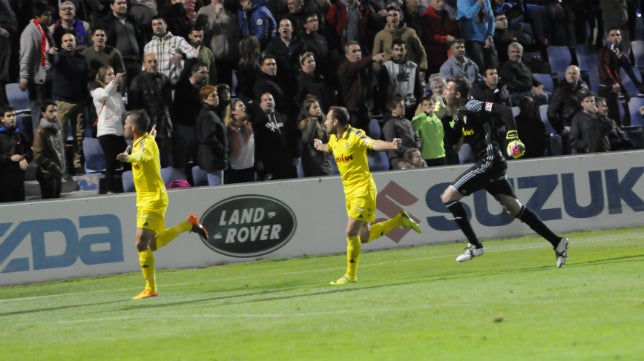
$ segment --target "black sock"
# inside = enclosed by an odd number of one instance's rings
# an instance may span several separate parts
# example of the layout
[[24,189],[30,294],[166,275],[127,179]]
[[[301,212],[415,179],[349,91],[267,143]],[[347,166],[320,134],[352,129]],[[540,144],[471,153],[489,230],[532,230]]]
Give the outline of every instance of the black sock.
[[517,218],[528,225],[537,233],[547,240],[555,247],[558,245],[561,238],[552,232],[543,222],[537,215],[528,208],[523,205],[521,210],[516,218]]
[[477,248],[482,248],[483,246],[478,239],[473,230],[467,216],[465,209],[460,201],[455,201],[450,203],[446,204],[447,209],[452,213],[456,222],[464,234],[467,238],[469,243],[473,245]]

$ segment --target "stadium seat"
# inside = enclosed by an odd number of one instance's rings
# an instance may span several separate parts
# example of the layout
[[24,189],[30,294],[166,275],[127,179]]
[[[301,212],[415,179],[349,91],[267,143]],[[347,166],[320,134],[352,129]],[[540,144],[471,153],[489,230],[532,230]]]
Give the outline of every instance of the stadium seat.
[[580,69],[582,78],[588,85],[593,93],[597,93],[599,87],[598,60],[598,53],[596,47],[591,44],[577,44],[575,47],[578,65]]
[[178,168],[170,167],[166,167],[161,169],[161,175],[163,180],[166,185],[176,180],[177,180],[181,179],[186,180],[186,175],[184,171],[184,170]]
[[369,126],[367,131],[369,136],[374,139],[380,139],[382,135],[382,132],[381,127],[377,118],[372,118],[370,121]]
[[547,113],[548,105],[544,104],[539,106],[539,112],[541,120],[544,124],[546,129],[548,142],[546,149],[546,155],[550,156],[561,155],[563,152],[563,147],[562,140],[561,136],[557,133],[552,125],[549,120]]
[[97,138],[84,138],[83,141],[83,152],[85,161],[84,166],[86,175],[87,174],[105,173],[106,164],[103,151]]
[[134,192],[135,190],[135,186],[133,180],[133,175],[132,171],[124,171],[122,174],[122,179],[123,191],[126,192]]
[[554,81],[551,74],[537,73],[533,73],[533,77],[538,81],[543,84],[544,88],[544,90],[549,97],[554,91],[555,87]]
[[461,164],[466,164],[473,163],[475,160],[472,150],[469,144],[465,143],[460,147],[458,154],[459,162]]
[[628,104],[629,112],[631,118],[630,126],[640,126],[644,125],[644,121],[639,111],[639,107],[644,106],[644,98],[636,97],[630,99]]
[[520,108],[517,106],[513,106],[512,109],[513,117],[517,118],[516,117],[520,114]]
[[22,91],[19,87],[19,83],[9,83],[5,85],[5,89],[7,96],[9,105],[17,110],[22,111],[26,111],[30,113],[31,105],[30,107],[29,95],[28,91]]
[[207,173],[198,166],[195,166],[191,169],[193,181],[193,185],[196,187],[201,186],[207,186],[208,184]]
[[622,127],[622,129],[634,148],[636,149],[640,149],[644,148],[644,127],[640,125],[641,126],[632,126]]
[[390,170],[390,162],[387,155],[387,152],[368,151],[368,159],[369,167],[372,172],[379,171],[385,171]]
[[556,74],[558,79],[562,79],[566,69],[572,62],[572,58],[570,50],[568,46],[562,45],[563,46],[548,45],[547,48],[548,59],[551,69],[551,74]]
[[[620,75],[622,82],[628,93],[631,97],[638,97],[640,93],[630,76],[628,76],[626,72],[621,68],[620,69]],[[635,75],[637,76],[638,71],[635,71]]]
[[632,42],[631,40],[631,45],[632,53],[634,61],[634,67],[640,68],[644,67],[644,40],[633,40]]

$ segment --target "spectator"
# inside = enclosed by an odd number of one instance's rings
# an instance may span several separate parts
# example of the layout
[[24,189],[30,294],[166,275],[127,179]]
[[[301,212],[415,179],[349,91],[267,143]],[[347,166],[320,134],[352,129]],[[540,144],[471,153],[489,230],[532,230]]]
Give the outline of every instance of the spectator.
[[21,34],[20,41],[20,55],[19,86],[22,91],[28,91],[29,96],[32,120],[33,122],[32,127],[27,129],[28,135],[31,137],[38,126],[40,120],[44,99],[51,99],[51,66],[47,54],[50,48],[54,46],[53,39],[47,27],[51,21],[51,7],[45,3],[38,1],[33,5],[33,12],[35,16],[24,29]]
[[144,70],[132,80],[129,89],[129,106],[133,109],[144,109],[150,119],[149,130],[155,125],[158,134],[155,139],[159,147],[161,167],[167,167],[171,165],[170,159],[171,149],[171,140],[174,127],[170,115],[170,105],[172,104],[170,79],[165,75],[158,72],[157,58],[154,53],[145,54],[142,66]]
[[510,94],[506,86],[501,82],[496,68],[492,67],[488,67],[484,72],[482,80],[473,84],[470,94],[472,98],[477,100],[496,103],[511,107],[512,105]]
[[[168,31],[175,35],[186,39],[193,25],[187,14],[186,7],[187,4],[185,0],[166,0],[164,6],[160,8],[158,16],[164,19],[166,23]],[[152,24],[152,29],[154,34],[154,24]]]
[[442,122],[434,113],[434,103],[432,97],[428,96],[422,100],[422,103],[417,106],[416,114],[412,120],[413,129],[418,134],[420,142],[420,154],[426,163],[426,166],[438,166],[446,164],[446,157],[444,143],[444,131]]
[[382,63],[384,59],[383,53],[362,57],[360,46],[357,42],[349,41],[345,47],[345,59],[338,68],[337,73],[341,88],[341,93],[346,107],[350,114],[350,124],[355,127],[361,129],[367,129],[370,120],[369,115],[369,106],[373,107],[372,103],[371,93],[370,95],[371,85],[370,66],[373,61]]
[[598,0],[601,11],[604,29],[616,29],[620,31],[622,41],[624,45],[623,50],[627,52],[630,48],[631,36],[629,29],[629,22],[628,3],[635,3],[635,1],[629,0]]
[[530,97],[523,97],[518,103],[519,113],[515,118],[518,134],[525,146],[525,153],[522,158],[528,158],[541,157],[545,155],[546,145],[546,132],[544,123],[540,118],[539,109],[535,105],[534,100]]
[[238,11],[237,16],[238,26],[242,37],[253,35],[257,38],[260,44],[260,49],[263,51],[266,47],[269,41],[275,34],[277,28],[277,24],[271,12],[266,6],[268,0],[239,0],[240,9]]
[[568,140],[571,125],[571,121],[574,115],[581,110],[581,95],[590,92],[589,88],[586,84],[580,77],[580,71],[578,67],[574,65],[570,65],[566,70],[564,81],[560,81],[557,86],[550,99],[547,113],[548,119],[557,133],[562,137],[563,147],[564,154],[570,154],[571,150]]
[[613,119],[608,118],[608,111],[607,104],[605,99],[601,97],[595,97],[595,104],[597,108],[597,115],[600,119],[600,123],[608,123],[611,125],[611,129],[607,135],[609,142],[611,151],[624,150],[628,150],[633,148],[633,146],[624,132],[617,124]]
[[261,111],[256,114],[256,119],[253,121],[256,144],[256,168],[261,180],[284,179],[297,178],[297,172],[296,167],[299,155],[297,144],[298,140],[297,129],[292,122],[289,121],[285,114],[280,113],[276,111],[275,101],[271,93],[261,93],[259,106]]
[[92,29],[92,45],[83,50],[82,54],[85,58],[89,67],[88,79],[93,80],[96,76],[98,69],[104,65],[108,65],[112,67],[115,73],[125,73],[125,67],[122,56],[119,50],[107,44],[107,36],[105,30],[98,25]]
[[226,127],[216,112],[216,108],[219,103],[219,99],[216,86],[206,85],[199,92],[203,104],[196,121],[196,129],[198,146],[197,161],[200,168],[207,172],[208,186],[219,185],[224,184],[224,171],[227,167],[228,161],[228,139]]
[[327,84],[337,84],[337,78],[335,73],[336,69],[336,61],[332,50],[326,38],[318,33],[319,27],[318,15],[314,12],[307,12],[305,18],[304,29],[300,36],[297,54],[302,54],[306,52],[312,52],[317,63],[316,69],[316,73],[319,74],[326,80]]
[[7,202],[16,202],[25,200],[25,174],[28,167],[33,158],[31,144],[27,135],[16,128],[16,120],[15,109],[8,106],[0,106],[0,203]]
[[125,65],[128,83],[141,72],[141,51],[143,48],[143,39],[142,34],[139,29],[141,28],[134,18],[127,13],[128,8],[125,0],[109,0],[110,8],[110,12],[98,21],[101,28],[105,30],[107,38],[107,44],[119,50],[122,56]]
[[494,18],[495,19],[494,42],[497,50],[499,63],[505,63],[508,59],[508,45],[513,42],[518,42],[524,46],[529,46],[533,44],[534,40],[531,33],[524,32],[520,22],[516,27],[510,27],[508,20],[508,16],[504,13],[497,13]]
[[406,26],[401,20],[401,10],[396,6],[387,6],[387,23],[384,29],[378,32],[375,37],[372,55],[376,55],[380,53],[384,53],[384,62],[388,61],[392,57],[394,39],[401,39],[406,46],[406,57],[418,66],[418,73],[423,87],[425,83],[425,77],[428,65],[426,53],[422,43],[415,30]]
[[405,101],[400,97],[394,96],[388,105],[388,110],[390,114],[389,119],[385,121],[382,131],[384,140],[391,142],[395,138],[401,139],[401,146],[394,150],[387,151],[392,170],[401,169],[401,164],[404,160],[404,154],[407,149],[412,148],[420,148],[421,143],[417,133],[415,132],[411,121],[405,118]]
[[457,33],[457,27],[455,23],[444,9],[444,0],[431,0],[425,12],[419,17],[423,28],[423,37],[426,54],[428,54],[428,71],[430,75],[439,72],[441,66],[448,58],[449,44],[456,39]]
[[471,59],[466,56],[465,45],[465,41],[462,39],[457,39],[450,43],[450,57],[440,66],[440,72],[446,80],[460,75],[465,76],[468,81],[472,83],[480,79],[480,75],[479,66]]
[[124,136],[124,130],[123,121],[125,113],[125,108],[119,88],[123,87],[125,73],[115,73],[114,69],[109,65],[104,65],[99,68],[95,79],[98,86],[90,92],[93,100],[97,116],[97,137],[103,151],[105,162],[105,190],[107,194],[115,193],[119,188],[116,182],[115,174],[120,165],[116,158],[127,146]]
[[0,54],[4,54],[0,58],[0,104],[8,104],[8,101],[5,88],[6,84],[14,81],[10,74],[11,61],[13,58],[12,44],[18,31],[18,25],[15,14],[12,9],[9,0],[0,0]]
[[152,30],[150,25],[154,16],[158,15],[158,7],[157,0],[131,0],[130,3],[131,6],[130,13],[137,24],[142,24],[141,30],[142,32],[142,39],[151,39],[152,35]]
[[595,96],[591,93],[586,93],[581,98],[581,106],[582,110],[577,113],[572,119],[570,135],[570,142],[574,153],[582,153],[605,152],[610,150],[610,143],[607,136],[611,129],[611,125],[607,118],[601,118],[597,116],[597,109],[595,103]]
[[302,155],[301,159],[303,172],[305,177],[318,176],[322,176],[331,174],[331,167],[327,153],[319,152],[315,149],[313,139],[321,139],[324,143],[328,142],[328,136],[324,128],[324,117],[319,103],[316,98],[310,96],[305,99],[299,115],[299,129],[301,133]]
[[65,155],[64,149],[65,145],[63,136],[61,126],[57,118],[57,105],[52,101],[44,100],[41,114],[42,118],[34,133],[33,153],[34,161],[37,165],[36,178],[40,187],[42,199],[60,198],[62,187],[62,177],[66,168]]
[[603,47],[599,49],[598,54],[599,86],[598,95],[607,99],[609,118],[616,120],[620,126],[630,124],[630,117],[626,118],[622,120],[619,114],[618,103],[619,98],[623,96],[624,103],[630,102],[630,95],[626,90],[622,81],[619,68],[623,68],[640,92],[644,92],[644,86],[636,77],[627,54],[622,51],[622,40],[621,31],[617,28],[608,28],[606,35],[606,40]]
[[295,89],[297,69],[297,43],[293,36],[293,25],[289,19],[284,18],[279,21],[278,36],[273,37],[269,42],[264,53],[273,55],[277,64],[277,76],[282,84],[286,86],[286,90],[288,94],[295,95]]
[[434,114],[440,119],[447,115],[447,111],[443,96],[443,92],[445,88],[446,84],[446,80],[444,76],[439,73],[434,73],[429,78],[429,88],[431,96],[434,106]]
[[310,7],[308,8],[304,6],[304,0],[287,0],[287,11],[284,17],[289,19],[291,22],[295,36],[299,37],[304,30],[304,24],[306,20],[306,17],[310,11],[314,11],[314,9]]
[[301,106],[306,96],[313,96],[317,99],[322,109],[327,109],[335,103],[334,91],[330,88],[328,84],[322,76],[316,73],[317,62],[314,53],[309,51],[304,53],[300,56],[300,62],[301,70],[297,77],[297,91],[295,99],[297,104]]
[[259,63],[261,55],[260,46],[259,42],[255,36],[250,36],[241,40],[239,45],[240,53],[240,59],[237,68],[237,84],[236,93],[240,98],[246,102],[252,102],[254,97],[253,88],[259,72]]
[[532,76],[532,72],[529,67],[522,62],[523,46],[516,41],[508,45],[508,61],[503,64],[500,69],[500,75],[510,91],[512,103],[517,104],[523,96],[531,96],[535,101],[535,106],[537,107],[548,103],[548,99],[544,91],[543,85]]
[[144,54],[155,53],[158,63],[158,72],[167,76],[170,80],[173,87],[177,83],[184,66],[184,59],[192,59],[195,55],[195,50],[183,37],[173,35],[167,28],[166,20],[158,16],[153,18],[152,25],[153,36],[151,41],[146,44],[144,48]]
[[395,38],[392,43],[392,55],[389,61],[385,62],[382,67],[379,84],[382,99],[377,103],[382,103],[396,96],[404,99],[405,109],[405,115],[408,119],[412,117],[419,101],[422,97],[424,92],[424,82],[418,65],[412,61],[407,59],[407,48],[405,42],[399,38]]
[[236,183],[251,182],[255,180],[255,170],[254,166],[255,160],[255,141],[253,129],[248,116],[244,102],[240,99],[236,99],[231,102],[229,109],[226,114],[225,123],[228,129],[229,161],[229,167],[225,172],[225,184],[231,184]]
[[222,82],[229,85],[233,84],[233,70],[238,57],[239,37],[239,29],[236,20],[235,14],[225,8],[223,0],[212,0],[211,4],[200,8],[198,12],[197,24],[206,24],[205,42],[209,44],[215,58],[215,66],[217,70],[217,81]]
[[76,51],[83,51],[89,44],[89,23],[76,17],[76,7],[72,1],[59,2],[59,13],[60,19],[48,28],[52,34],[55,43],[57,47],[61,47],[61,40],[64,33],[71,33],[75,36],[76,46]]
[[489,0],[457,0],[457,7],[458,12],[457,19],[460,33],[465,42],[466,51],[469,57],[477,64],[480,69],[483,69],[490,65],[498,67],[498,58],[493,40],[494,34],[494,18],[492,9]]
[[188,60],[186,60],[185,65],[187,71],[192,71],[194,64],[201,63],[205,65],[207,69],[207,76],[206,83],[210,85],[216,85],[218,80],[216,64],[213,51],[208,47],[203,44],[204,34],[203,30],[195,27],[191,29],[189,36],[188,36],[190,44],[194,49],[194,57]]
[[216,85],[218,93],[219,99],[219,104],[216,108],[220,119],[225,119],[226,113],[231,101],[231,94],[229,85],[221,83]]
[[190,174],[191,164],[197,160],[197,150],[198,148],[196,130],[196,120],[202,108],[203,103],[200,95],[200,91],[209,81],[207,66],[203,63],[197,62],[192,65],[189,77],[181,79],[177,85],[175,91],[171,109],[171,117],[174,127],[172,147],[173,147],[173,163],[176,168],[186,169],[186,174]]
[[290,119],[294,119],[296,116],[297,110],[294,104],[292,96],[289,96],[286,85],[277,77],[278,66],[274,56],[267,53],[260,61],[260,72],[259,72],[253,88],[254,99],[259,100],[262,94],[269,92],[273,96],[278,111],[284,114]]
[[412,169],[425,168],[428,166],[425,160],[423,160],[420,149],[414,148],[408,148],[404,153],[404,158],[399,164],[400,169]]
[[357,0],[340,0],[331,5],[326,16],[326,22],[328,25],[331,48],[335,50],[338,54],[342,53],[350,42],[367,45],[372,43],[368,38],[368,24],[370,17],[369,9]]
[[[57,116],[61,124],[64,135],[71,133],[73,140],[72,150],[73,156],[73,164],[69,164],[67,174],[72,175],[84,174],[83,159],[83,140],[85,136],[85,114],[86,100],[88,95],[87,84],[88,65],[84,57],[76,51],[75,36],[71,33],[64,33],[61,39],[62,47],[59,52],[57,48],[49,48],[49,58],[53,68],[53,77],[52,95],[58,109]],[[70,126],[75,131],[70,131]]]

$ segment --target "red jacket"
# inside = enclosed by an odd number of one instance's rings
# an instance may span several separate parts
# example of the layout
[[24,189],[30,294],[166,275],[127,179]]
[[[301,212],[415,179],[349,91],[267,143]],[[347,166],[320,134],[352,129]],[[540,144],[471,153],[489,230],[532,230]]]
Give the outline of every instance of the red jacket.
[[448,57],[447,34],[457,38],[458,36],[457,27],[453,20],[450,19],[446,11],[442,11],[441,13],[437,13],[433,7],[429,6],[425,12],[419,17],[423,28],[422,40],[427,54],[429,68],[435,67],[439,68]]
[[[329,26],[329,28],[334,30],[332,36],[334,39],[333,43],[336,45],[341,54],[344,54],[344,48],[346,40],[346,31],[348,23],[347,7],[340,1],[338,1],[330,7],[326,17],[326,21]],[[369,9],[363,5],[359,5],[360,20],[359,29],[360,35],[366,34],[368,33]],[[359,43],[363,43],[362,38]]]

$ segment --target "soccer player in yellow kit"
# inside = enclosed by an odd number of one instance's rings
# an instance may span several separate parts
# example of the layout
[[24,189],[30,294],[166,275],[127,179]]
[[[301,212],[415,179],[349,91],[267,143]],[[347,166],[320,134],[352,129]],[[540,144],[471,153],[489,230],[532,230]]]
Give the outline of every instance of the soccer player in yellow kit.
[[336,285],[342,285],[357,281],[356,273],[361,250],[361,243],[367,243],[386,234],[397,227],[401,226],[414,229],[417,233],[421,233],[420,226],[410,217],[409,213],[403,210],[394,218],[370,225],[375,219],[377,190],[373,177],[368,166],[367,150],[384,151],[395,150],[401,147],[402,142],[400,138],[395,138],[390,142],[372,139],[366,135],[363,130],[351,127],[349,123],[349,114],[346,108],[334,106],[329,109],[324,125],[326,132],[330,135],[328,144],[324,144],[318,139],[314,139],[314,147],[319,151],[332,153],[340,173],[344,190],[348,221],[346,230],[347,242],[347,270],[344,275],[329,284]]
[[199,221],[195,214],[190,214],[186,220],[172,227],[165,229],[165,215],[169,202],[165,185],[161,176],[159,150],[154,137],[157,133],[154,126],[148,134],[147,130],[149,123],[149,118],[143,109],[127,113],[124,126],[124,136],[128,139],[133,141],[132,148],[128,147],[125,151],[117,156],[118,161],[131,163],[136,193],[137,217],[136,244],[139,254],[139,260],[146,283],[145,289],[132,299],[136,300],[151,297],[159,296],[156,285],[154,259],[153,252],[168,244],[183,232],[192,231],[204,238],[208,239],[208,232]]

